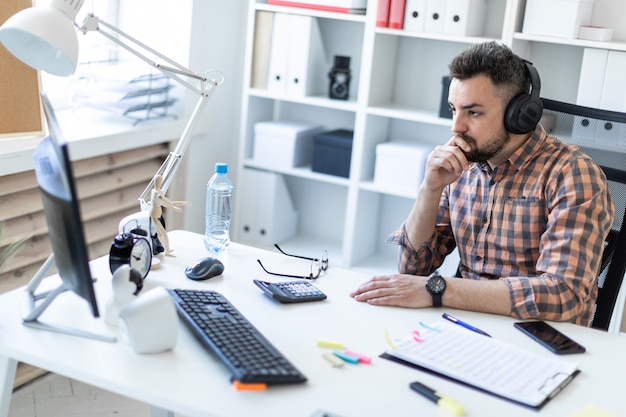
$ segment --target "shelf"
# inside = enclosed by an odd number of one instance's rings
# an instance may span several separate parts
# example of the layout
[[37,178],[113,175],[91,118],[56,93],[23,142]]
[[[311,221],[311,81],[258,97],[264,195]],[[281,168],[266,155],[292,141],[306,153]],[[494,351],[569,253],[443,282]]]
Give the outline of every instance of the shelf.
[[312,106],[345,111],[356,112],[358,107],[356,101],[352,100],[346,100],[348,101],[330,99],[323,95],[299,97],[287,96],[288,95],[279,96],[262,89],[254,88],[250,88],[249,93],[250,96],[291,103],[303,104]]
[[573,39],[553,37],[527,34],[519,32],[515,32],[513,36],[514,40],[519,40],[544,43],[573,46],[584,48],[592,48],[622,51],[626,51],[626,42],[618,41],[595,41],[579,39]]
[[261,164],[251,159],[244,160],[244,166],[248,168],[253,168],[282,174],[295,177],[333,184],[344,186],[348,186],[348,179],[332,175],[314,172],[311,169],[311,165],[296,167],[289,169],[276,169],[265,164]]
[[459,43],[469,45],[492,41],[499,41],[499,38],[473,36],[467,37],[453,36],[442,34],[419,32],[411,32],[400,29],[376,28],[374,33],[385,35],[389,35],[413,38]]
[[432,112],[416,110],[391,103],[385,105],[371,106],[367,109],[367,113],[370,115],[380,116],[385,117],[410,121],[427,123],[434,125],[450,127],[452,126],[452,119],[441,118],[436,114]]
[[372,181],[364,181],[359,184],[360,188],[364,190],[371,191],[383,194],[393,196],[414,200],[417,196],[417,190],[410,189],[405,187],[393,187],[383,186],[376,184]]

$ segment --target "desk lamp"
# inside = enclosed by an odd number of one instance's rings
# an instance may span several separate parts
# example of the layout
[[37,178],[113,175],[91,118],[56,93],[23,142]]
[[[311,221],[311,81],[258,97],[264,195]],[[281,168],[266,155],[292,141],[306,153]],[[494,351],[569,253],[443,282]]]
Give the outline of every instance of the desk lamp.
[[[10,17],[0,28],[0,40],[11,53],[31,67],[59,76],[68,76],[74,73],[78,59],[78,41],[76,28],[84,34],[94,31],[99,33],[150,65],[199,95],[199,99],[175,148],[168,156],[139,198],[141,211],[123,219],[120,223],[120,233],[140,228],[155,236],[156,231],[150,220],[150,196],[158,177],[162,178],[161,191],[166,193],[178,168],[182,157],[191,140],[192,134],[201,112],[216,87],[223,82],[223,75],[217,71],[209,71],[203,74],[197,73],[177,63],[91,13],[86,16],[82,25],[77,25],[74,21],[85,0],[52,0],[49,5],[32,7],[23,10]],[[164,65],[148,57],[149,54],[166,63]],[[153,239],[149,239],[153,247],[154,254],[158,255]],[[215,73],[218,78],[207,78],[208,73]]]

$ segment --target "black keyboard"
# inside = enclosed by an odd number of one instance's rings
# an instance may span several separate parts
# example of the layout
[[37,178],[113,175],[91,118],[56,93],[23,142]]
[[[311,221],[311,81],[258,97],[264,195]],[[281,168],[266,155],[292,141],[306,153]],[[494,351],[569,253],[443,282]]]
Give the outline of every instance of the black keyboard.
[[206,290],[176,289],[168,290],[177,308],[179,315],[205,348],[214,353],[229,370],[232,376],[232,380],[242,383],[264,383],[268,385],[301,383],[306,381],[306,377],[291,364],[223,295],[217,292]]

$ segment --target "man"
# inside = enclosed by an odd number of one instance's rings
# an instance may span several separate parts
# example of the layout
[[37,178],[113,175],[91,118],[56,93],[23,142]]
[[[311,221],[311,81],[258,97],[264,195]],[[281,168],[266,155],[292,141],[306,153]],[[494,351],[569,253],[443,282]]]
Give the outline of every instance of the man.
[[[350,295],[357,300],[372,304],[419,308],[443,305],[454,308],[506,315],[524,319],[536,318],[590,325],[597,294],[597,277],[605,238],[612,224],[614,210],[604,173],[591,159],[577,148],[547,135],[539,121],[542,109],[539,97],[539,78],[534,67],[514,54],[506,46],[491,42],[474,46],[453,59],[450,65],[449,103],[453,113],[452,137],[443,145],[436,147],[429,156],[417,198],[404,224],[388,240],[399,245],[399,274],[373,277]],[[430,276],[457,245],[459,250],[462,278]]]

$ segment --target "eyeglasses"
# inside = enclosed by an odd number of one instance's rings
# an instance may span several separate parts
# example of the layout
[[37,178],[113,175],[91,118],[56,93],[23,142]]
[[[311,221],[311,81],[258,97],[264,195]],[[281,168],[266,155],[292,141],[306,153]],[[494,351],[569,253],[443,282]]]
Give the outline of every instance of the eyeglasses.
[[326,249],[320,258],[314,258],[291,254],[287,253],[280,248],[277,244],[273,245],[283,254],[287,256],[311,261],[310,270],[310,274],[307,276],[299,275],[283,274],[269,271],[263,266],[262,262],[258,258],[257,261],[263,270],[267,273],[272,275],[293,278],[303,279],[307,279],[311,280],[316,279],[320,276],[322,272],[327,270],[329,261]]

